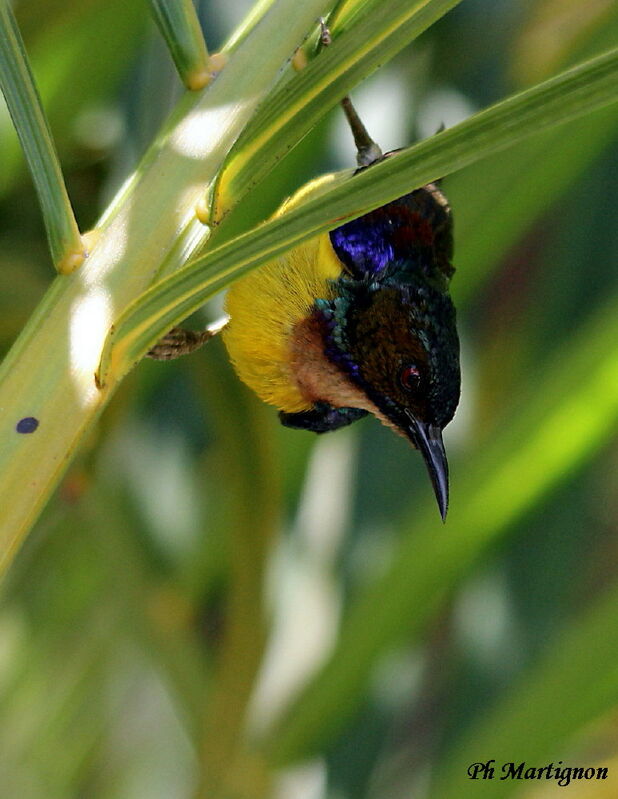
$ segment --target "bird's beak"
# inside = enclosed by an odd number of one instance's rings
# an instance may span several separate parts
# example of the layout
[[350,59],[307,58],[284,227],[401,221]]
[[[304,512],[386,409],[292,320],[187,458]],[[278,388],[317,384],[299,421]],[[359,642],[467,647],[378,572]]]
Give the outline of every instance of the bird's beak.
[[410,423],[407,430],[407,434],[422,455],[429,473],[443,522],[445,521],[448,505],[449,494],[448,477],[448,464],[443,442],[441,429],[437,426],[425,424],[417,420],[409,414]]

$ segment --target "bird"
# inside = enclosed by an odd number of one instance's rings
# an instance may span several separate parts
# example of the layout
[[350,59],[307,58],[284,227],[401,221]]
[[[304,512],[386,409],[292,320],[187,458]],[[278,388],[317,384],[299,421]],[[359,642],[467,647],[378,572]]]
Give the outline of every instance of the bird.
[[[456,313],[449,291],[453,268],[453,225],[451,208],[437,180],[313,238],[246,274],[231,285],[224,301],[227,318],[202,332],[174,328],[146,354],[156,360],[169,360],[194,351],[220,332],[238,377],[264,401],[276,407],[283,426],[321,433],[332,432],[371,414],[419,450],[428,471],[442,520],[446,519],[449,500],[449,469],[441,431],[453,418],[459,401],[461,380]],[[356,145],[357,174],[397,154],[398,150],[383,154],[361,121],[348,95],[340,101]],[[275,216],[285,213],[323,187],[329,176],[311,182],[282,204]],[[320,45],[331,45],[330,33],[322,19]]]
[[[446,519],[449,500],[449,474],[442,432],[453,417],[459,401],[461,379],[455,309],[448,290],[453,272],[453,229],[451,208],[438,182],[430,183],[312,239],[248,273],[231,285],[224,302],[229,321],[221,333],[232,363],[240,379],[264,401],[278,408],[280,421],[287,427],[322,433],[336,430],[371,414],[419,449],[429,474],[442,520]],[[341,102],[357,145],[357,174],[387,158],[396,157],[396,152],[383,154],[364,128],[348,96]],[[306,188],[282,205],[277,214],[283,214],[308,195]]]

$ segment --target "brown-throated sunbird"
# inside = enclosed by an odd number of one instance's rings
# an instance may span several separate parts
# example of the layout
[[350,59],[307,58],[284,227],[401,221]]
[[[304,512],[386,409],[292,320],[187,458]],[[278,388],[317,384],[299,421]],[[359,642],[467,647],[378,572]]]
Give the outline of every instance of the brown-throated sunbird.
[[[262,400],[277,407],[282,424],[321,433],[338,429],[370,413],[411,441],[425,459],[443,521],[448,508],[448,467],[441,430],[452,420],[460,395],[459,344],[455,321],[455,310],[447,289],[454,269],[451,263],[453,247],[451,211],[447,200],[436,184],[429,184],[320,236],[257,268],[233,284],[226,297],[226,310],[231,318],[222,335],[237,374]],[[367,133],[347,97],[342,102],[356,142],[359,171],[393,154],[383,154]],[[286,211],[297,201],[292,197],[278,213]]]
[[[448,466],[441,432],[453,417],[460,395],[459,345],[453,304],[448,293],[453,247],[451,209],[442,191],[433,182],[309,241],[240,278],[230,287],[225,302],[230,319],[223,329],[223,338],[238,376],[264,401],[277,407],[282,424],[319,433],[335,430],[371,413],[399,434],[405,436],[421,453],[429,473],[443,521],[448,508]],[[213,331],[194,332],[175,328],[147,354],[157,359],[169,359],[195,350],[213,335]],[[341,102],[356,142],[359,172],[387,157],[371,139],[347,97]],[[278,214],[284,213],[312,190],[305,187],[283,205]],[[327,29],[322,26],[322,45],[331,41]]]

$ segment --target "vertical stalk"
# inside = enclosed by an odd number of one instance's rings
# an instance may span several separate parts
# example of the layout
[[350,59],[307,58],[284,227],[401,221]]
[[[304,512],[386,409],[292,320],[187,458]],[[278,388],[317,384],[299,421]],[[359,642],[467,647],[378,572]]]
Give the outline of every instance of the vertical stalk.
[[167,44],[181,79],[189,90],[198,90],[204,88],[211,79],[207,47],[192,0],[151,0],[151,7],[154,18]]
[[0,84],[33,179],[40,203],[52,257],[57,270],[62,274],[68,274],[80,266],[86,254],[86,247],[81,238],[64,182],[60,165],[50,130],[34,80],[19,30],[7,0],[0,0]]
[[[117,386],[111,383],[103,391],[96,388],[94,378],[104,340],[117,315],[150,284],[162,263],[179,268],[203,243],[209,233],[205,227],[192,238],[190,246],[175,249],[176,242],[192,227],[198,228],[194,207],[217,173],[229,149],[298,43],[328,4],[325,0],[308,0],[300,8],[296,0],[277,0],[232,54],[227,65],[202,94],[185,94],[168,124],[106,212],[97,230],[98,239],[84,267],[67,278],[56,280],[0,368],[0,567],[0,572],[8,566],[15,551],[63,473],[78,443],[94,422]],[[36,419],[37,426],[25,426],[20,424],[22,419]]]

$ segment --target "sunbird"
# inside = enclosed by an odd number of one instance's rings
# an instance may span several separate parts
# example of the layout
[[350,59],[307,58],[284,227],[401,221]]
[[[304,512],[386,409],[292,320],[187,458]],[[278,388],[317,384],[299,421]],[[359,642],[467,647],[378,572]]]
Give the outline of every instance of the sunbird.
[[[277,407],[284,426],[321,433],[336,430],[371,413],[419,449],[428,470],[443,522],[448,509],[448,465],[441,432],[454,416],[460,393],[459,344],[454,306],[449,295],[449,283],[454,271],[451,207],[437,183],[430,183],[313,239],[248,273],[231,285],[224,304],[230,319],[221,332],[236,373],[262,400]],[[388,157],[368,135],[348,97],[341,101],[357,147],[357,173]],[[210,335],[173,330],[149,355],[161,358],[175,357],[200,345]],[[307,196],[306,188],[282,205],[279,215]]]
[[[443,521],[448,507],[448,465],[441,432],[454,416],[460,393],[459,344],[454,306],[449,295],[453,247],[452,221],[449,203],[436,183],[431,183],[295,248],[238,279],[228,291],[225,306],[230,319],[222,335],[237,375],[264,401],[277,407],[283,425],[323,433],[341,428],[370,413],[412,443],[424,457]],[[383,155],[358,118],[348,97],[342,103],[357,145],[358,173],[392,154]],[[293,197],[278,213],[286,212],[295,202]]]

